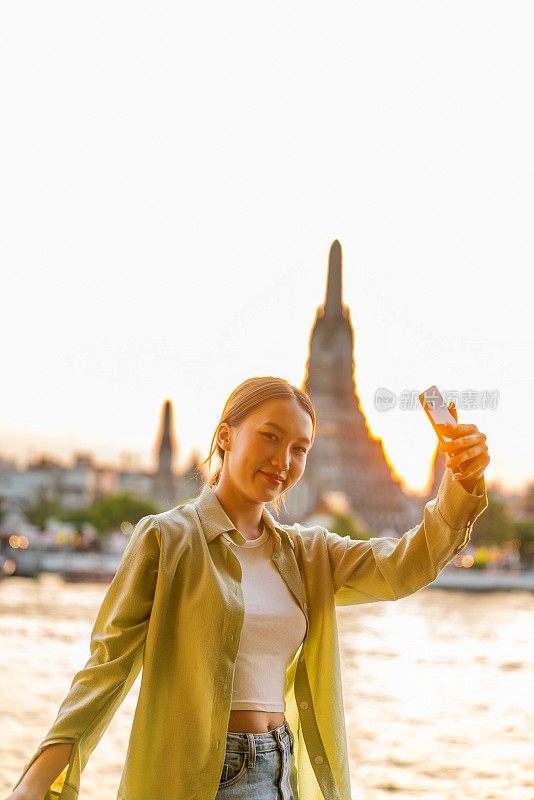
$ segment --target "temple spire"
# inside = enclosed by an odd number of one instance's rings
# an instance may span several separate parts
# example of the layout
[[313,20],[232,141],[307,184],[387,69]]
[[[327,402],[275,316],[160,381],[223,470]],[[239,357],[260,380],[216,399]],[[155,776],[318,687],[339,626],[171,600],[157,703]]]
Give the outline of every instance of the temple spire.
[[342,315],[342,255],[341,246],[339,240],[335,239],[330,248],[326,295],[324,307],[326,317],[338,317]]
[[162,418],[160,428],[158,460],[158,471],[161,473],[172,473],[173,469],[173,462],[175,454],[175,449],[173,432],[172,427],[172,405],[170,400],[166,400],[163,407]]

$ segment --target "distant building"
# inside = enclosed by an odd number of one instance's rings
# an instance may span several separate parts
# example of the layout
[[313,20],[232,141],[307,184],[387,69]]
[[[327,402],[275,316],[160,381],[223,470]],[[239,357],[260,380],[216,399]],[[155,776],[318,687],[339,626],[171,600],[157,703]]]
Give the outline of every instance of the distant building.
[[310,394],[317,412],[316,438],[307,460],[306,470],[300,481],[287,495],[287,514],[281,506],[279,520],[287,523],[317,516],[318,509],[324,508],[324,494],[333,491],[343,493],[350,509],[374,535],[400,535],[419,521],[424,503],[424,498],[414,496],[405,491],[400,478],[387,458],[382,441],[371,432],[357,392],[354,355],[354,332],[349,308],[342,301],[342,252],[340,242],[336,239],[330,247],[325,303],[318,308],[311,334],[303,388]]
[[135,469],[120,469],[96,464],[92,455],[87,453],[74,453],[74,464],[67,466],[47,456],[42,456],[29,463],[25,470],[18,469],[14,461],[0,460],[0,487],[1,509],[4,521],[21,518],[26,508],[40,497],[46,500],[57,500],[63,508],[70,509],[88,506],[100,498],[121,492],[126,492],[138,497],[154,500],[162,511],[194,497],[200,492],[203,484],[199,453],[194,451],[182,472],[174,472],[174,465],[177,455],[176,439],[173,430],[171,401],[166,400],[163,407],[161,424],[156,443],[157,464],[155,470]]
[[25,470],[20,470],[13,461],[8,468],[4,466],[0,471],[0,495],[3,501],[2,506],[5,515],[20,515],[30,502],[40,495],[47,499],[52,499],[58,496],[60,483],[61,465],[49,459],[43,458],[40,460],[29,464]]
[[203,485],[203,473],[200,464],[201,459],[198,451],[194,450],[182,471],[175,470],[179,451],[174,427],[173,408],[171,400],[167,399],[163,405],[154,449],[156,464],[156,469],[152,471],[142,470],[132,468],[119,470],[117,474],[118,490],[154,501],[163,512],[195,497],[200,493]]
[[172,402],[166,399],[163,407],[157,447],[158,467],[153,477],[151,491],[151,498],[159,503],[162,510],[166,510],[195,497],[200,493],[204,482],[203,474],[199,465],[201,460],[196,450],[192,455],[185,470],[179,474],[174,471],[174,464],[177,458],[177,445],[174,431]]

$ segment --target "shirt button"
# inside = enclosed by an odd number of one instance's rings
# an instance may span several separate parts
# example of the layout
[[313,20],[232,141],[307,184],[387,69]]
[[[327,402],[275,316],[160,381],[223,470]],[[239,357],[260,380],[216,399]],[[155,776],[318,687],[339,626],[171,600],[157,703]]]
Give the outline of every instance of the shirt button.
[[304,710],[308,709],[309,703],[305,701],[302,701],[300,704],[300,708]]
[[314,760],[316,764],[322,764],[324,760],[322,756],[316,756]]

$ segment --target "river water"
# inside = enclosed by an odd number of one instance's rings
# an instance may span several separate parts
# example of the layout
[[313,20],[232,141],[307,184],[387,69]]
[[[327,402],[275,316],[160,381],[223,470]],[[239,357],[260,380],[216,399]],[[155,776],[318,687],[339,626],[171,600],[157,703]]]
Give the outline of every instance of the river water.
[[[426,800],[534,800],[534,594],[526,592],[470,593],[427,588],[398,601],[337,608],[347,733],[354,800],[403,800],[410,797]],[[0,582],[0,790],[2,799],[9,794],[23,767],[51,725],[74,676],[89,657],[89,635],[107,586],[103,584],[69,584],[47,573],[36,580],[14,577]],[[115,800],[126,751],[132,718],[141,680],[140,675],[90,758],[82,776],[80,800]]]

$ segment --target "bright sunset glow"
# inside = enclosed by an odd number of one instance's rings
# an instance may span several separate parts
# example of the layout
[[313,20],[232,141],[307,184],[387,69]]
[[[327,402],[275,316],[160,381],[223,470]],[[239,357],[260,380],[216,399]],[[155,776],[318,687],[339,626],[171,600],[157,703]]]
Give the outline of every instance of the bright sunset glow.
[[117,465],[126,459],[151,468],[162,403],[171,398],[181,466],[196,448],[204,459],[224,401],[235,386],[252,375],[277,375],[301,386],[315,310],[323,302],[330,244],[337,237],[343,250],[343,298],[354,322],[356,385],[372,434],[383,439],[389,462],[410,489],[421,490],[426,483],[436,438],[422,409],[378,411],[373,394],[381,386],[396,394],[437,384],[442,391],[498,390],[497,409],[458,409],[459,422],[474,422],[487,436],[491,457],[485,476],[513,489],[534,478],[530,410],[534,405],[532,294],[526,283],[534,261],[532,50],[533,3],[386,3],[156,5],[5,4],[0,12],[1,126],[2,179],[0,184],[1,336],[0,457],[15,457],[20,466],[43,452],[68,462],[74,451],[90,451],[99,462]]

